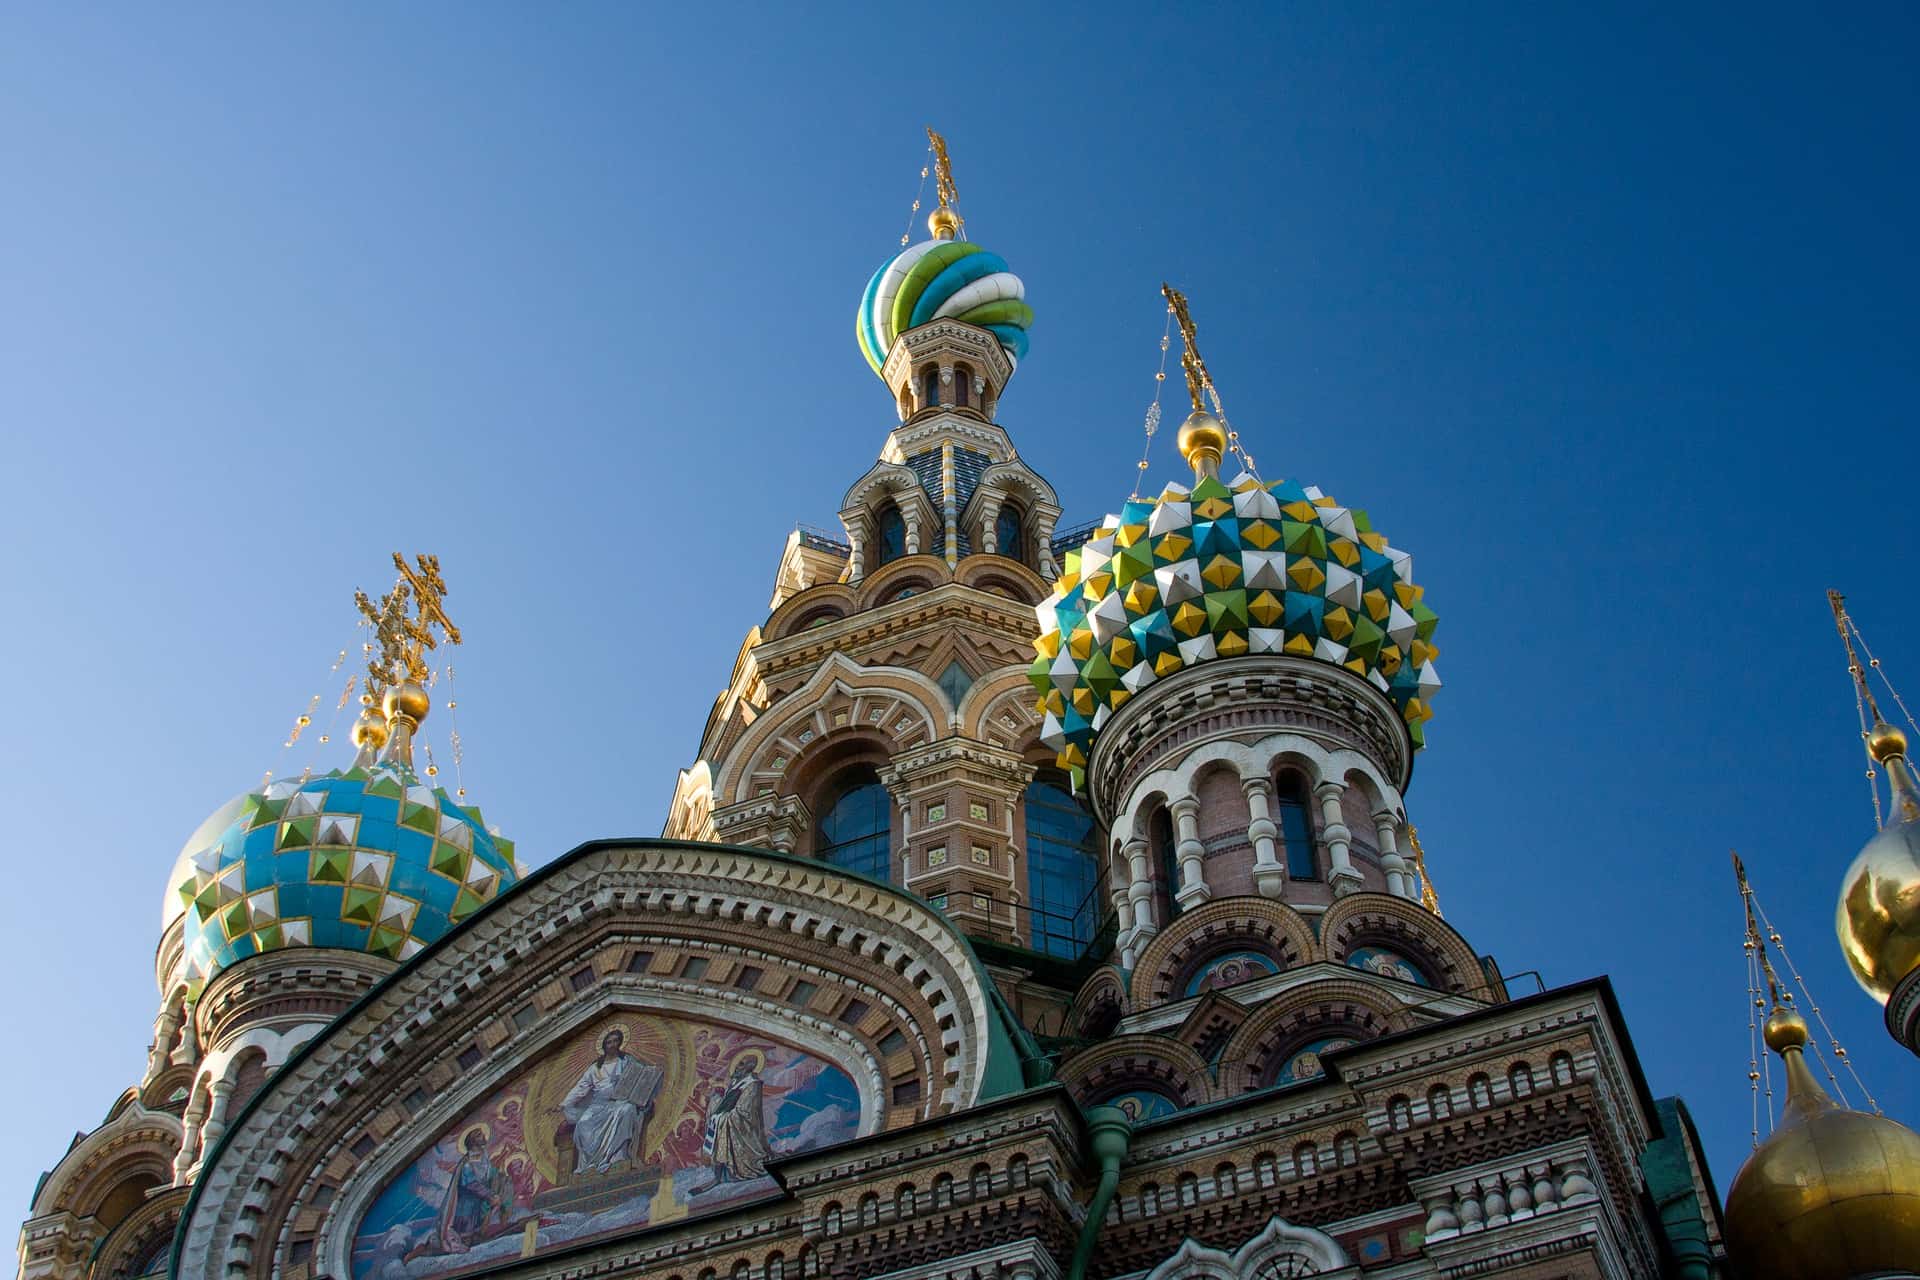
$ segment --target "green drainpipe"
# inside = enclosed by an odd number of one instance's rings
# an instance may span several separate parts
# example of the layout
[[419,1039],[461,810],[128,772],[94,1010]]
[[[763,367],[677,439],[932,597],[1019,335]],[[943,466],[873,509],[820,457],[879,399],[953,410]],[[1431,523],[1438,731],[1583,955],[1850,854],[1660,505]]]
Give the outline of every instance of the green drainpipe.
[[1082,1230],[1066,1280],[1084,1280],[1099,1231],[1118,1186],[1121,1162],[1127,1151],[1131,1134],[1131,1125],[1124,1112],[1113,1106],[1096,1105],[1086,1108],[1083,1114],[1089,1130],[1092,1149],[1100,1170],[1099,1180],[1086,1212]]

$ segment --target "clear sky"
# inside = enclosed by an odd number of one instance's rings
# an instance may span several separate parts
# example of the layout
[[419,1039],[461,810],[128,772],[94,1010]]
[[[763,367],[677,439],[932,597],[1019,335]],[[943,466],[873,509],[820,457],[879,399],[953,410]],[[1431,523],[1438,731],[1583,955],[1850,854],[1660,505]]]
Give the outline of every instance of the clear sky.
[[1728,849],[1738,846],[1830,1019],[1891,1114],[1920,1124],[1920,1063],[1896,1047],[1842,965],[1830,929],[1839,876],[1872,826],[1845,672],[1822,592],[1839,586],[1884,658],[1920,697],[1915,544],[1916,25],[1898,10],[1564,6],[926,7],[434,4],[291,6],[8,6],[0,14],[0,150],[9,172],[0,212],[0,661],[10,676],[0,755],[10,891],[0,901],[5,986],[0,1218],[23,1217],[36,1176],[140,1074],[156,999],[151,973],[165,871],[202,816],[262,775],[344,760],[344,722],[327,753],[280,744],[356,636],[351,590],[385,586],[392,549],[437,551],[452,589],[467,786],[534,864],[596,836],[653,835],[745,631],[763,619],[782,540],[796,520],[831,525],[844,488],[872,462],[894,414],[853,342],[854,303],[905,227],[930,121],[949,134],[968,231],[1023,275],[1039,319],[1000,416],[1077,521],[1099,517],[1130,489],[1163,318],[1159,281],[1185,286],[1225,402],[1262,465],[1369,508],[1429,588],[1446,683],[1409,798],[1449,920],[1508,970],[1554,984],[1611,973],[1653,1090],[1690,1100],[1724,1192],[1749,1144],[1745,981]]

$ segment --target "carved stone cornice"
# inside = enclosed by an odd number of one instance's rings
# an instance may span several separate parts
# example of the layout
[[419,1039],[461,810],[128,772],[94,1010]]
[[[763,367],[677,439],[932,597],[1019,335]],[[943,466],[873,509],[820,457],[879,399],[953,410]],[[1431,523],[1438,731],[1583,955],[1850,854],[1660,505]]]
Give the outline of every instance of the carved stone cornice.
[[393,961],[370,954],[335,949],[301,947],[252,955],[216,974],[193,1007],[197,1035],[206,1052],[212,1052],[243,1029],[264,1024],[278,1031],[303,1024],[331,1022],[398,966]]

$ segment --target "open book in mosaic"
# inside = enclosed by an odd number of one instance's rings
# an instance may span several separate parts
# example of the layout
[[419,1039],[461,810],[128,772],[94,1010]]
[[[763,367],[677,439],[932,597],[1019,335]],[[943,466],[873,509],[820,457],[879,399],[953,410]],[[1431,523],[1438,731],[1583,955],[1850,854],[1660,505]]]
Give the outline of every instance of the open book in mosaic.
[[296,946],[338,947],[405,961],[518,880],[511,842],[487,830],[477,809],[461,806],[402,764],[384,762],[300,780],[277,781],[243,798],[237,817],[206,844],[183,858],[171,888],[185,907],[185,947],[192,977],[202,983],[224,968],[255,953]]
[[1030,674],[1044,719],[1042,736],[1068,770],[1083,771],[1093,737],[1127,700],[1163,676],[1218,658],[1278,652],[1321,660],[1349,669],[1375,685],[1400,711],[1415,746],[1422,746],[1431,697],[1441,684],[1433,663],[1436,617],[1412,579],[1411,557],[1391,546],[1363,511],[1340,506],[1322,491],[1285,480],[1264,484],[1244,472],[1229,485],[1209,477],[1191,487],[1172,483],[1156,498],[1130,501],[1083,544],[1067,554],[1054,594],[1035,608],[1041,630]]

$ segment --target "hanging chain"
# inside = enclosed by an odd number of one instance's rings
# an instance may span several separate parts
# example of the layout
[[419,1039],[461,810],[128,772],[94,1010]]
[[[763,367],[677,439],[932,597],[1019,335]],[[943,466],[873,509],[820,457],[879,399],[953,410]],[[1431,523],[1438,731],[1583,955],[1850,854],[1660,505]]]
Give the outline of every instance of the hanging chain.
[[458,699],[455,684],[455,670],[450,662],[445,669],[448,686],[448,697],[445,705],[450,719],[449,743],[450,755],[456,778],[456,799],[463,802],[466,797],[462,771],[463,745],[457,722]]
[[[1805,998],[1806,1005],[1827,1042],[1831,1053],[1846,1069],[1855,1086],[1876,1115],[1881,1114],[1881,1109],[1859,1075],[1848,1052],[1832,1031],[1806,983],[1792,960],[1781,935],[1768,918],[1756,895],[1751,901],[1770,942],[1785,964],[1795,985]],[[1815,1043],[1815,1056],[1819,1058],[1830,1082],[1844,1105],[1850,1104],[1827,1058]]]
[[[1765,1003],[1761,994],[1758,962],[1755,955],[1756,942],[1749,936],[1743,941],[1748,979],[1749,1057],[1749,1073],[1752,1115],[1751,1122],[1752,1145],[1757,1148],[1760,1141],[1760,1104],[1761,1056],[1758,1011]],[[1769,1105],[1768,1118],[1771,1125],[1771,1109]]]
[[[922,205],[926,183],[931,171],[931,165],[923,164],[920,173],[920,183],[906,221],[906,228],[899,241],[903,248],[909,245],[915,221]],[[933,144],[929,140],[928,153],[933,151]]]
[[1143,451],[1137,466],[1136,478],[1130,499],[1137,500],[1149,466],[1149,456],[1162,416],[1161,398],[1166,378],[1166,364],[1170,343],[1174,313],[1173,307],[1168,304],[1166,324],[1159,344],[1160,356],[1159,366],[1156,372],[1153,398],[1145,414]]

